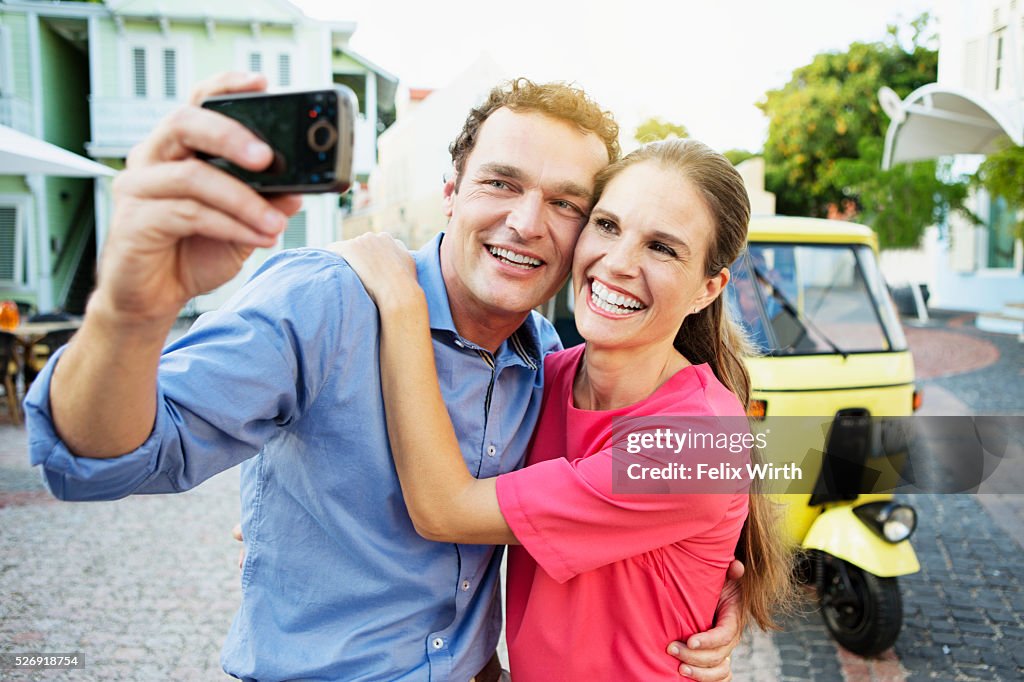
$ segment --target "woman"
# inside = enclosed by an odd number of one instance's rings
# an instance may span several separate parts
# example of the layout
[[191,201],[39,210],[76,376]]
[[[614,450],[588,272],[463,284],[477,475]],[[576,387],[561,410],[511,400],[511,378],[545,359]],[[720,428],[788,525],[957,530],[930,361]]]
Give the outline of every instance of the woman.
[[788,596],[789,554],[771,525],[769,503],[757,494],[619,495],[612,492],[612,418],[664,415],[742,417],[749,397],[749,378],[741,360],[742,338],[726,315],[721,294],[729,279],[728,267],[744,246],[750,206],[741,178],[725,158],[696,141],[678,140],[646,146],[607,168],[596,179],[598,200],[576,246],[573,275],[577,327],[587,344],[547,356],[541,415],[524,469],[491,479],[473,479],[462,458],[437,385],[425,302],[407,254],[393,243],[382,250],[372,237],[342,248],[380,309],[382,382],[391,444],[409,512],[421,535],[437,541],[509,544],[507,627],[511,666],[516,680],[678,679],[675,659],[657,652],[656,643],[709,628],[728,565],[737,552],[747,566],[743,588],[746,612],[762,627],[773,627],[772,610]]

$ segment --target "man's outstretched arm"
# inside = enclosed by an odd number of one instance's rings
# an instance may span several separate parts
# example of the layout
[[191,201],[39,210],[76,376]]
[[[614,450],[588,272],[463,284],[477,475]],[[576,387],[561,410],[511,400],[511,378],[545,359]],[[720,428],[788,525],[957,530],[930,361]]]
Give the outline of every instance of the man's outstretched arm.
[[252,133],[233,120],[196,106],[201,100],[213,94],[263,89],[266,83],[261,75],[223,74],[201,84],[193,93],[192,104],[171,115],[130,154],[126,169],[114,181],[114,212],[99,268],[97,288],[89,302],[83,326],[59,360],[50,385],[50,407],[56,432],[73,454],[93,458],[114,457],[134,450],[148,438],[156,417],[157,371],[162,347],[180,309],[190,299],[231,279],[256,247],[271,247],[302,200],[290,195],[269,201],[236,179],[195,157],[198,150],[224,157],[250,170],[265,167],[273,152]]

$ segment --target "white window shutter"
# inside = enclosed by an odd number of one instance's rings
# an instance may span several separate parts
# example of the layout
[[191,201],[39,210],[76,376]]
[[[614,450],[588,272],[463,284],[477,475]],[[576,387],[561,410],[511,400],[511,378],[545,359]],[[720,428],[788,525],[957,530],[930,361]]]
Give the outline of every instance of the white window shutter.
[[980,39],[976,39],[966,42],[964,53],[964,68],[963,77],[964,87],[969,90],[979,91],[982,90],[984,82],[984,67],[982,59],[982,47]]
[[178,83],[177,76],[178,72],[177,57],[177,50],[173,48],[165,48],[163,51],[163,67],[164,95],[166,99],[172,100],[177,99],[178,93]]
[[278,64],[278,85],[282,87],[291,87],[291,56],[287,53],[283,53],[279,55]]
[[249,56],[249,70],[253,72],[259,73],[263,71],[262,60],[262,54],[258,52],[252,52]]
[[147,80],[146,57],[146,49],[141,47],[132,48],[133,89],[134,97],[143,98],[147,97]]
[[290,218],[282,239],[282,249],[300,248],[307,246],[307,236],[306,211],[300,211]]

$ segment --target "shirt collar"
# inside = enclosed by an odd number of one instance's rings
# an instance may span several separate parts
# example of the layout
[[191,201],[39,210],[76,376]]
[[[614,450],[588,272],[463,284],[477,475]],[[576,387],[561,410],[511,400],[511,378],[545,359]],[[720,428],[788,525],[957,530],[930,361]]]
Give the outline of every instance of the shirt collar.
[[429,321],[431,330],[448,331],[457,336],[446,288],[442,275],[439,246],[445,233],[441,232],[412,255],[416,264],[418,281],[425,294],[428,303]]
[[[440,245],[445,233],[441,232],[412,255],[416,264],[418,279],[428,301],[429,321],[432,331],[448,331],[467,348],[479,348],[460,336],[455,328],[446,286],[442,274],[440,259]],[[497,354],[499,360],[506,354],[511,354],[510,360],[536,370],[540,366],[542,355],[538,325],[535,314],[531,313],[517,330],[500,347]]]

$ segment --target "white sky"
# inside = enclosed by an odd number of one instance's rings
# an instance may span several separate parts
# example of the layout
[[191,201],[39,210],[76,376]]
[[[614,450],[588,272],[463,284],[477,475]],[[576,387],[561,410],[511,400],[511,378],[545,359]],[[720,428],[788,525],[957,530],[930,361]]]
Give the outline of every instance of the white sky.
[[630,137],[636,123],[652,115],[686,125],[691,135],[722,151],[731,148],[760,149],[767,133],[767,120],[754,105],[767,90],[784,85],[793,69],[808,62],[818,52],[843,49],[852,42],[882,40],[888,23],[905,23],[925,10],[934,12],[939,0],[624,0],[613,2],[562,2],[555,0],[512,0],[507,2],[364,0],[292,0],[313,18],[356,21],[359,25],[350,43],[354,50],[400,78],[402,85],[410,87],[443,87],[485,52],[512,75],[523,75],[540,80],[569,80],[577,82],[605,107],[612,110]]

